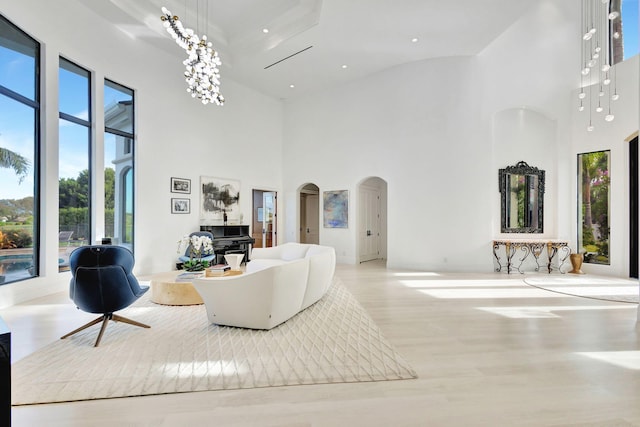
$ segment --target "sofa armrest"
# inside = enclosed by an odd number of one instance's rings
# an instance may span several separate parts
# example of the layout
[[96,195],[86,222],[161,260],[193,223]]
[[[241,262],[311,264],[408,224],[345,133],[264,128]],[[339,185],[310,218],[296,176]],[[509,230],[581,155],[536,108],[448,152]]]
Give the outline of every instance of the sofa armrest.
[[272,296],[273,273],[270,268],[252,273],[247,273],[236,276],[194,279],[192,283],[204,301],[209,321],[215,324],[262,329],[268,319]]
[[257,271],[234,276],[193,279],[193,285],[201,296],[205,304],[209,321],[216,324],[257,329],[270,329],[285,321],[300,311],[305,291],[308,272],[308,261],[305,259],[291,262]]
[[332,283],[335,270],[335,251],[333,247],[325,247],[317,246],[310,249],[307,255],[309,262],[309,273],[306,291],[302,306],[302,310],[306,308],[317,301],[324,296]]

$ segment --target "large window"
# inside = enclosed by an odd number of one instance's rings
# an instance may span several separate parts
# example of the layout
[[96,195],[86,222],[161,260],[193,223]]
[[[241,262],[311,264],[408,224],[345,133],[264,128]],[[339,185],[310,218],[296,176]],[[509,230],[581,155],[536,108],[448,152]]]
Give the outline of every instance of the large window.
[[638,21],[639,13],[639,4],[638,0],[616,0],[609,3],[609,12],[612,14],[618,14],[617,18],[610,21],[611,53],[612,58],[610,63],[615,64],[624,60],[631,58],[639,53]]
[[104,97],[105,131],[104,139],[105,203],[105,236],[112,238],[113,243],[125,246],[133,251],[134,225],[134,150],[135,146],[134,133],[134,95],[133,90],[105,79]]
[[68,270],[69,253],[76,247],[91,242],[90,199],[90,157],[92,116],[90,107],[91,103],[90,72],[60,57],[59,78],[59,250],[59,271]]
[[584,253],[584,262],[589,263],[610,265],[609,241],[610,231],[609,225],[610,209],[610,150],[578,154],[578,194],[579,222],[581,226],[578,230],[578,246],[579,252]]
[[38,175],[39,130],[39,92],[40,44],[0,15],[0,228],[0,283],[9,283],[36,276],[39,270],[38,255],[39,250],[38,221],[38,198],[39,194]]

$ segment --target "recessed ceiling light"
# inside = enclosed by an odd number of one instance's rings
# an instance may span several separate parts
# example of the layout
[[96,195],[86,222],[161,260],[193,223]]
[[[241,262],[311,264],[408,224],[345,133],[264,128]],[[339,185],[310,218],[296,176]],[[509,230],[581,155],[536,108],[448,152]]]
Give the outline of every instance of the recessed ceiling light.
[[290,84],[289,87],[291,88],[295,88],[295,85],[294,84]]
[[269,29],[268,28],[264,28],[263,27],[262,32],[266,34],[269,33]]
[[340,67],[343,69],[349,68],[348,67],[348,65],[344,64]]
[[415,43],[418,42],[419,39],[416,37],[415,37],[411,39],[411,42]]

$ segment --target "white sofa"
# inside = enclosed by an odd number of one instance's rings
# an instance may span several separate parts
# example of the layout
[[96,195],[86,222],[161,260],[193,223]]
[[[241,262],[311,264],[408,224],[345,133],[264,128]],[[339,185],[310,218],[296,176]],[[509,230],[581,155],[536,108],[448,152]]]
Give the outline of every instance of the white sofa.
[[256,329],[270,329],[284,322],[323,297],[330,287],[335,270],[335,250],[331,247],[306,244],[287,243],[271,248],[253,248],[250,260],[246,267],[246,272],[241,275],[195,279],[193,285],[201,296],[205,304],[209,321],[216,324]]

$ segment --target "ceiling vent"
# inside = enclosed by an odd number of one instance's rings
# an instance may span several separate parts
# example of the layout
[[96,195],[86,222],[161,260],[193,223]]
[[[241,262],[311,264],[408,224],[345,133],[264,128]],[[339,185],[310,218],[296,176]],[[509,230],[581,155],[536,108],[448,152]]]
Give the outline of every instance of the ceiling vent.
[[312,48],[314,46],[309,46],[305,48],[288,56],[277,61],[263,68],[265,69],[265,70],[271,67],[289,59],[295,56]]

